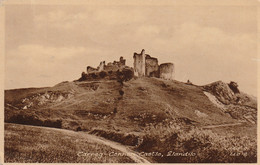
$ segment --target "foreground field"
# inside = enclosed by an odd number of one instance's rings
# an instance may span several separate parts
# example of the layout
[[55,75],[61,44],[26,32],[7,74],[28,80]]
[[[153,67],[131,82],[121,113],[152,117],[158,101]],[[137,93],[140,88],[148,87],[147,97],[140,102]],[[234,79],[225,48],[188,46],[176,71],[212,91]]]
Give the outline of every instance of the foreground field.
[[[12,163],[16,162],[23,163],[68,163],[123,163],[132,163],[136,162],[141,163],[145,163],[149,162],[144,159],[133,153],[125,147],[115,143],[107,141],[85,133],[51,128],[41,127],[27,126],[16,124],[5,124],[5,162]],[[132,153],[128,156],[116,156],[117,153],[121,154],[126,153]]]

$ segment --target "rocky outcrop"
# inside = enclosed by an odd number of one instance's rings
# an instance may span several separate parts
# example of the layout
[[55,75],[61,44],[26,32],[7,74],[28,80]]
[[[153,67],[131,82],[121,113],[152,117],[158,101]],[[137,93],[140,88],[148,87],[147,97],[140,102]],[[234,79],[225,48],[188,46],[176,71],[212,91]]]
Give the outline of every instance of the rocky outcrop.
[[236,102],[237,98],[237,97],[234,92],[230,89],[229,85],[221,81],[219,81],[203,86],[204,90],[205,90],[210,93],[214,95],[218,100],[224,104],[228,104]]
[[219,81],[203,86],[204,92],[204,93],[214,105],[221,109],[224,112],[228,114],[233,118],[242,121],[254,124],[257,122],[257,104],[256,106],[257,101],[252,97],[239,91],[238,86],[238,84],[232,81],[229,83],[225,83],[221,81]]
[[205,91],[210,93],[216,97],[220,102],[226,105],[232,104],[245,106],[248,107],[255,109],[257,109],[257,103],[256,98],[239,91],[238,86],[238,84],[232,81],[229,83],[225,83],[221,81],[219,81],[203,86],[202,87]]
[[41,106],[50,103],[55,103],[63,101],[70,98],[74,96],[74,91],[71,91],[67,93],[53,92],[47,92],[40,94],[41,93],[28,97],[21,99],[22,109],[29,109],[35,107]]
[[233,92],[236,93],[240,93],[239,89],[238,88],[238,84],[236,82],[232,81],[228,84],[228,85]]

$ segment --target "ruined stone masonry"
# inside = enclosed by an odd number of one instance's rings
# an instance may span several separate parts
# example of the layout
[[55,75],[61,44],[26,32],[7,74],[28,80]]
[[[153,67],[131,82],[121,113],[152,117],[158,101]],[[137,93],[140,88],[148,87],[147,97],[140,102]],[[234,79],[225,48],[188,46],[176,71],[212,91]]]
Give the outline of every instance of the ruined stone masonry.
[[140,54],[136,53],[134,53],[134,66],[133,68],[126,66],[126,60],[122,57],[120,57],[119,61],[109,62],[107,65],[105,61],[101,61],[98,67],[94,68],[90,66],[87,67],[86,72],[87,73],[83,72],[80,79],[78,80],[85,81],[83,80],[104,79],[117,79],[121,77],[123,77],[127,79],[131,79],[133,76],[140,77],[155,77],[169,80],[173,80],[174,78],[174,64],[172,63],[164,63],[159,65],[158,63],[158,59],[150,56],[149,54],[145,54],[145,50],[143,49]]
[[169,80],[173,80],[174,78],[174,64],[172,63],[164,63],[160,65],[159,68],[159,78],[161,78]]
[[110,62],[106,65],[105,61],[100,62],[99,66],[96,68],[94,68],[90,66],[88,66],[86,72],[87,70],[87,74],[96,73],[103,71],[116,71],[125,67],[125,64],[126,60],[122,57],[120,57],[119,61]]
[[134,75],[140,77],[145,76],[145,50],[143,49],[140,54],[136,53],[135,52],[133,57],[134,59]]
[[145,50],[143,49],[140,54],[136,53],[135,52],[133,57],[134,59],[134,75],[140,77],[146,76],[147,77],[155,77],[169,80],[173,80],[174,78],[174,64],[172,63],[164,63],[159,65],[158,63],[158,59],[150,56],[151,55],[145,54]]
[[120,57],[119,61],[109,62],[107,65],[105,61],[101,61],[98,67],[96,68],[90,67],[92,66],[87,66],[86,71],[87,72],[82,72],[81,77],[78,81],[95,80],[104,79],[111,80],[126,81],[131,79],[134,75],[134,73],[133,68],[126,66],[126,60],[122,57]]

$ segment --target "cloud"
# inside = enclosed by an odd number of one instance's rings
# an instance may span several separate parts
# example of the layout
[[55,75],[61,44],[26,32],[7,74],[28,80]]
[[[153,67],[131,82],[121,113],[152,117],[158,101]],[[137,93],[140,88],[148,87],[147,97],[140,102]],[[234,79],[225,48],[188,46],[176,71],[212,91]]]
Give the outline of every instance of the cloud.
[[[35,10],[32,15],[31,7],[27,7],[20,11],[20,7],[8,9],[7,16],[9,18],[6,24],[7,36],[6,70],[8,79],[19,80],[25,78],[28,82],[27,86],[31,86],[33,79],[42,80],[47,80],[48,75],[58,83],[61,79],[66,79],[70,80],[76,77],[85,69],[86,65],[96,66],[102,60],[110,61],[117,60],[121,55],[127,59],[127,63],[132,66],[132,58],[133,52],[140,51],[144,48],[147,53],[158,58],[160,63],[172,61],[176,65],[176,76],[177,80],[186,81],[189,77],[194,83],[203,84],[217,80],[227,80],[231,79],[240,83],[244,86],[248,87],[247,91],[253,91],[256,86],[256,71],[257,63],[251,59],[256,57],[257,46],[256,48],[255,18],[251,18],[255,13],[251,8],[231,7],[174,7],[170,6],[166,7],[138,6],[76,6],[57,6],[49,8],[49,6],[34,7]],[[16,74],[17,70],[27,74]],[[13,86],[19,86],[19,84],[13,83]],[[24,14],[17,14],[18,11]],[[254,84],[247,85],[252,82]],[[27,19],[22,18],[26,16]]]
[[96,27],[109,26],[126,25],[128,24],[137,23],[141,21],[144,21],[145,17],[141,11],[137,10],[130,10],[126,12],[122,9],[123,10],[118,10],[118,8],[114,9],[112,8],[98,7],[94,9],[88,8],[84,11],[75,12],[67,11],[66,9],[62,10],[53,10],[46,13],[38,14],[40,15],[35,15],[34,21],[36,25],[40,28],[47,26],[48,28],[52,27],[54,28],[58,28],[70,30],[75,30],[75,28],[82,27],[89,29],[90,25],[92,25]]
[[27,44],[23,45],[20,45],[17,49],[16,51],[20,53],[20,54],[24,59],[29,58],[33,59],[34,60],[47,60],[45,61],[54,60],[63,60],[65,59],[74,57],[76,55],[86,52],[86,49],[83,47],[51,47],[34,44]]
[[38,28],[46,27],[46,26],[50,28],[51,27],[55,28],[68,29],[74,28],[77,25],[88,20],[90,16],[79,13],[74,14],[70,14],[65,11],[61,10],[53,10],[55,11],[50,11],[50,12],[38,15],[35,15],[34,21]]
[[[24,45],[20,45],[17,49],[11,50],[6,53],[5,74],[6,72],[6,88],[12,88],[15,86],[23,87],[34,86],[46,86],[53,85],[62,81],[69,80],[73,80],[79,78],[80,73],[84,70],[86,64],[90,62],[87,61],[95,61],[95,55],[102,53],[100,50],[94,48],[80,47],[53,47],[34,44],[26,44]],[[98,63],[96,61],[95,66]]]

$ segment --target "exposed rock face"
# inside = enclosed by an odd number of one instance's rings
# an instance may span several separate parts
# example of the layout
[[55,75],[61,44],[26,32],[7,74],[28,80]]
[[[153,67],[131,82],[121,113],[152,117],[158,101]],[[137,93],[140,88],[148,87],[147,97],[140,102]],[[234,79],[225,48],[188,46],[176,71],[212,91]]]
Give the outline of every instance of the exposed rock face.
[[31,96],[32,97],[22,99],[21,102],[23,104],[23,108],[21,109],[29,109],[36,106],[41,106],[50,103],[60,102],[64,100],[68,99],[74,96],[74,91],[70,91],[66,93],[54,92],[46,92],[44,93]]
[[[228,84],[221,81],[218,81],[202,87],[207,91],[204,91],[204,93],[209,99],[209,100],[224,112],[229,114],[232,118],[241,120],[242,121],[246,121],[250,123],[255,124],[257,121],[257,109],[256,100],[248,95],[245,94],[241,92],[242,93],[235,93],[231,88],[233,87],[230,87],[230,83]],[[237,83],[234,87],[238,87]]]
[[221,81],[219,81],[203,86],[205,90],[211,93],[220,101],[224,104],[229,104],[236,101],[237,99],[237,97],[234,92],[230,89],[229,85]]
[[232,81],[228,84],[230,88],[234,93],[240,93],[239,89],[238,88],[238,84],[235,82]]
[[202,86],[205,91],[210,93],[216,97],[222,104],[227,105],[233,104],[234,105],[239,105],[254,109],[257,109],[257,102],[255,97],[248,95],[242,92],[239,92],[238,85],[237,83],[232,83],[232,80],[230,84],[220,81],[218,81],[204,86]]
[[164,63],[160,65],[159,68],[159,77],[167,80],[171,80],[174,79],[174,64],[172,63]]
[[159,77],[158,74],[158,59],[150,56],[151,55],[146,55],[145,60],[145,75],[149,77]]
[[140,54],[136,53],[135,52],[133,57],[134,59],[134,75],[140,77],[145,76],[145,58],[144,60],[145,56],[145,50],[143,49]]

